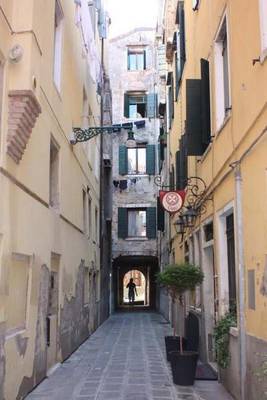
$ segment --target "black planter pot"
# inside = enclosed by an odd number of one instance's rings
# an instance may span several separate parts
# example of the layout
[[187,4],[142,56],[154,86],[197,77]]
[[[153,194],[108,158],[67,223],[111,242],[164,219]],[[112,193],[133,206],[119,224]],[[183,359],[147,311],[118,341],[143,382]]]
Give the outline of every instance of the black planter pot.
[[189,351],[185,351],[181,353],[177,351],[174,351],[170,353],[172,373],[173,377],[173,382],[178,385],[186,386],[190,386],[194,384],[194,382],[196,371],[198,356],[198,352]]
[[[175,351],[179,351],[180,347],[180,337],[178,336],[165,336],[166,355],[168,361],[171,361],[170,356],[170,352]],[[186,344],[186,340],[187,339],[183,338],[183,348],[185,348]]]

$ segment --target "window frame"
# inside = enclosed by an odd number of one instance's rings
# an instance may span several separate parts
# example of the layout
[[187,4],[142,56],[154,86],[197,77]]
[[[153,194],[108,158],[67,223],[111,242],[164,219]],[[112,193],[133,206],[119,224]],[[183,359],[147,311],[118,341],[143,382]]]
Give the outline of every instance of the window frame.
[[[58,212],[59,212],[60,208],[60,147],[56,140],[54,138],[52,134],[50,137],[49,160],[49,207],[54,210]],[[51,162],[51,153],[55,151],[55,155],[53,160]],[[56,186],[57,191],[52,183],[53,179]]]
[[[215,131],[218,132],[222,129],[231,114],[232,104],[231,94],[230,51],[229,31],[228,20],[228,16],[226,12],[225,12],[220,23],[214,42],[214,59],[215,93]],[[226,72],[224,65],[223,44],[226,36],[227,42],[227,70]],[[225,83],[226,73],[227,71],[227,77],[228,89],[227,93],[228,101],[228,105],[225,104]]]
[[[147,117],[147,95],[146,91],[140,91],[136,92],[132,91],[134,92],[127,92],[125,93],[125,97],[126,97],[124,101],[126,102],[127,101],[127,110],[126,108],[126,104],[124,104],[124,110],[127,111],[123,113],[126,118],[133,119],[141,118],[142,119]],[[135,115],[132,116],[130,112],[130,106],[132,105],[136,105],[140,104],[144,105],[144,115],[143,115],[140,113],[139,112],[140,116],[141,117],[137,116],[138,112],[137,106],[136,109],[136,115],[134,116]],[[130,98],[136,98],[136,100],[139,96],[139,98],[143,97],[143,102],[136,102],[131,104],[130,102]],[[125,115],[126,113],[127,115],[127,116]]]
[[[146,146],[141,145],[131,148],[127,148],[127,175],[146,175],[147,166],[146,151]],[[139,170],[138,155],[138,150],[140,150],[143,149],[145,153],[145,167],[144,172],[140,172]],[[135,150],[136,171],[134,172],[130,172],[129,169],[129,151],[132,151],[130,150]]]
[[[147,225],[146,227],[147,221],[147,209],[145,208],[128,208],[127,211],[127,222],[128,226],[127,237],[129,239],[135,239],[135,238],[139,239],[143,239],[147,238]],[[129,213],[132,212],[136,212],[134,213],[141,212],[141,211],[145,212],[145,234],[144,236],[140,235],[136,235],[134,236],[129,234],[130,221],[129,220]],[[136,224],[136,220],[135,218],[135,222]]]
[[62,91],[61,90],[62,66],[63,39],[63,23],[64,15],[63,11],[62,6],[59,0],[55,0],[54,25],[54,38],[53,71],[53,81],[58,92]]
[[[127,70],[131,72],[134,71],[145,71],[146,69],[146,48],[142,46],[143,47],[138,47],[128,46],[127,49]],[[130,56],[132,56],[130,55],[135,56],[135,68],[131,69]],[[142,55],[142,68],[139,69],[138,66],[138,55]]]

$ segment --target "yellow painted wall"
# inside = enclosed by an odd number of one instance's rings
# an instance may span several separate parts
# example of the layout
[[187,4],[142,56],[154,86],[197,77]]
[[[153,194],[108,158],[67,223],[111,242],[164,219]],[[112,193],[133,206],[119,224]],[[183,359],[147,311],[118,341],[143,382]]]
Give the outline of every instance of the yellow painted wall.
[[[197,174],[205,181],[209,190],[213,192],[213,201],[208,203],[208,212],[200,218],[204,221],[209,215],[214,215],[214,240],[216,269],[220,275],[220,267],[217,253],[218,249],[218,233],[215,217],[220,209],[235,199],[234,174],[229,165],[240,158],[266,127],[267,119],[267,62],[252,64],[252,60],[259,57],[261,51],[260,40],[259,13],[259,1],[213,0],[201,1],[199,11],[193,12],[191,0],[185,0],[186,53],[187,59],[184,70],[178,101],[175,105],[175,116],[170,136],[170,151],[174,161],[174,157],[177,150],[178,140],[183,130],[183,122],[186,118],[185,98],[185,83],[187,78],[200,78],[200,58],[208,59],[210,63],[211,107],[212,130],[213,140],[203,156],[198,158],[198,163],[194,157],[189,157],[189,176]],[[266,315],[267,299],[260,292],[266,261],[267,238],[266,233],[266,167],[267,133],[263,138],[242,161],[241,166],[243,181],[242,187],[246,281],[246,302],[247,300],[247,269],[256,269],[256,311],[246,309],[246,331],[253,336],[267,340],[267,326]],[[224,126],[218,131],[215,125],[215,99],[214,40],[224,11],[228,18],[230,77],[232,111]],[[183,259],[183,248],[179,245],[180,237],[174,236],[176,259]],[[174,63],[169,65],[169,70],[174,70]]]
[[[82,259],[89,268],[95,261],[95,267],[99,270],[99,240],[94,236],[95,219],[95,207],[99,208],[99,183],[94,171],[88,164],[94,165],[94,160],[88,160],[85,146],[78,144],[74,147],[69,144],[69,139],[73,126],[82,126],[83,102],[83,88],[85,88],[90,106],[98,124],[100,115],[100,101],[96,94],[96,85],[90,78],[86,59],[82,56],[83,48],[80,31],[75,24],[75,3],[67,0],[61,0],[64,15],[61,87],[60,94],[56,89],[53,79],[54,11],[54,1],[28,0],[23,2],[0,0],[0,57],[4,63],[4,83],[0,140],[0,202],[1,206],[0,221],[0,323],[5,323],[8,313],[12,307],[9,296],[9,283],[12,259],[12,253],[24,254],[30,257],[28,296],[26,327],[5,340],[5,369],[4,390],[5,400],[15,400],[23,377],[31,377],[33,372],[40,279],[40,267],[45,264],[50,269],[51,251],[60,255],[60,275],[59,292],[60,306],[77,294],[75,288],[79,266]],[[18,165],[5,153],[8,123],[8,91],[22,89],[28,89],[34,92],[42,109],[30,137],[22,159]],[[59,146],[60,167],[59,172],[60,208],[58,212],[40,202],[49,203],[49,151],[51,134]],[[82,189],[88,187],[92,203],[92,234],[89,239],[83,231]],[[8,59],[8,53],[13,44],[20,44],[24,51],[21,61],[16,64],[11,64]],[[27,342],[25,354],[19,354],[17,342],[18,336]],[[25,188],[38,197],[40,201],[25,192]],[[37,88],[33,88],[33,78],[37,79]],[[61,362],[62,356],[59,352],[56,359]],[[97,34],[97,45],[101,45]],[[23,184],[24,190],[17,185]],[[43,340],[42,346],[47,346]],[[5,175],[10,174],[11,178]]]

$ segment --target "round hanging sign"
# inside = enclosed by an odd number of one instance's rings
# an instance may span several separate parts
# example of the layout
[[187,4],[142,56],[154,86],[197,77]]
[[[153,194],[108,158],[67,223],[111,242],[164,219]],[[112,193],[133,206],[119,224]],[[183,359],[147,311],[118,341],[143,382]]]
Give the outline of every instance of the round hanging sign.
[[182,191],[169,191],[161,193],[161,203],[164,208],[164,209],[170,213],[175,213],[179,211],[182,207],[184,202],[184,192]]

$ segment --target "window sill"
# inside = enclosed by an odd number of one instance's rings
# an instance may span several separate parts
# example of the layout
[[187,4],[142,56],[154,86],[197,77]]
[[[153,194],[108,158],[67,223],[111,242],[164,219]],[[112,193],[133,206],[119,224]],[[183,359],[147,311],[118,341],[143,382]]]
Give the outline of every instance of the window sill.
[[232,113],[230,110],[225,117],[224,120],[220,126],[215,133],[215,141],[216,139],[220,134],[225,127],[228,123],[231,118],[232,114]]
[[149,239],[146,237],[129,237],[124,239],[127,241],[146,241]]
[[147,174],[140,174],[142,173],[138,174],[139,173],[135,174],[131,174],[129,173],[125,176],[130,179],[132,178],[139,177],[148,177],[151,175]]

